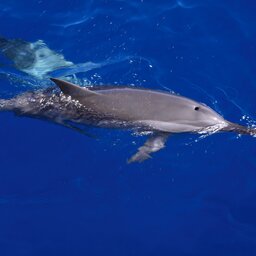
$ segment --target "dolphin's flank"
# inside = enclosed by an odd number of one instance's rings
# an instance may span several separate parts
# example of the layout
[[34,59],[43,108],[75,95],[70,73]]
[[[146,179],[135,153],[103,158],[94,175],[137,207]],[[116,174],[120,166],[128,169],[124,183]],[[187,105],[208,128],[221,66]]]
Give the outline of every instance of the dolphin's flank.
[[151,153],[158,151],[163,148],[170,134],[189,132],[192,133],[200,133],[211,130],[236,132],[241,134],[256,135],[255,130],[227,121],[220,115],[210,108],[205,105],[184,97],[164,92],[137,88],[123,87],[99,87],[87,88],[76,85],[60,79],[52,78],[51,80],[61,89],[53,88],[31,92],[27,92],[7,100],[0,100],[0,111],[11,111],[21,116],[27,116],[44,119],[48,120],[80,132],[83,131],[76,125],[91,125],[100,127],[126,129],[130,129],[142,131],[150,131],[152,134],[145,143],[144,145],[139,148],[137,153],[130,158],[127,162],[141,162],[149,158]]

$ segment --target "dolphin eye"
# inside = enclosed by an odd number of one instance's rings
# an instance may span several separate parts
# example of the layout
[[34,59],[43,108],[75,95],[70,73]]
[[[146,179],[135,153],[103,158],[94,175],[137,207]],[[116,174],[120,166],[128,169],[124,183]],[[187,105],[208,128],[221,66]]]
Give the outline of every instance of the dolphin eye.
[[201,108],[198,107],[195,107],[194,110],[197,111]]

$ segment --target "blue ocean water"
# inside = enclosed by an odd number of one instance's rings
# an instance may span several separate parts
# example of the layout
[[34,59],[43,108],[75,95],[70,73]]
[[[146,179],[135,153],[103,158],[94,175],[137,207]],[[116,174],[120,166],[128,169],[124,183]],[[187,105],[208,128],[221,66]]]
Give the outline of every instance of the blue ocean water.
[[[166,148],[144,163],[127,165],[126,161],[144,141],[145,137],[133,135],[129,132],[103,129],[95,131],[100,140],[93,140],[65,128],[40,120],[17,117],[10,113],[1,113],[0,138],[0,256],[90,255],[133,256],[139,255],[208,256],[222,255],[245,256],[256,255],[256,138],[228,133],[216,134],[199,140],[197,135],[177,135],[170,138]],[[0,35],[11,39],[19,38],[28,42],[42,40],[50,49],[61,54],[74,65],[69,69],[53,71],[53,75],[68,74],[81,83],[93,85],[98,84],[132,85],[164,90],[169,90],[205,103],[213,108],[229,120],[247,125],[255,125],[256,61],[256,4],[249,0],[158,0],[82,0],[51,1],[39,0],[0,0]],[[0,97],[6,98],[23,91],[42,88],[52,85],[47,76],[40,78],[16,69],[2,54],[0,60]]]

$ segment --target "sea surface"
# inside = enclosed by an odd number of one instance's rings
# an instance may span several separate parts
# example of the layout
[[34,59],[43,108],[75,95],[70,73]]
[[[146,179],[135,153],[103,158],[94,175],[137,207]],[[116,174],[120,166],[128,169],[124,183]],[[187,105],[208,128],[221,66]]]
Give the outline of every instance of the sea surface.
[[[145,142],[146,137],[126,131],[89,128],[98,136],[97,141],[60,126],[37,119],[21,118],[10,113],[0,113],[0,256],[7,256],[182,256],[256,256],[256,138],[229,133],[221,133],[203,137],[188,134],[171,136],[165,149],[153,155],[153,158],[140,164],[126,164],[127,159]],[[48,77],[66,76],[81,85],[127,85],[169,91],[203,102],[217,111],[227,119],[245,125],[256,125],[256,2],[251,0],[60,0],[50,1],[46,0],[0,0],[0,36],[9,39],[21,39],[45,50],[53,59],[40,61],[33,69],[19,69],[2,52],[0,58],[0,98],[8,98],[25,91],[46,88],[53,85]],[[61,68],[55,69],[59,61],[64,61]]]

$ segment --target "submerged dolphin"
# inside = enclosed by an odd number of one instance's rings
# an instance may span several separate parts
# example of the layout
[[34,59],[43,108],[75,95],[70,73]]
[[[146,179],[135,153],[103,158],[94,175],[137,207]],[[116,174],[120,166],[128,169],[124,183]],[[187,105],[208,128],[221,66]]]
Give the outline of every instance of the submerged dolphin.
[[13,61],[15,67],[20,70],[24,70],[29,68],[35,64],[36,58],[35,52],[32,49],[31,44],[23,40],[19,39],[14,39],[14,40],[3,38],[5,37],[0,37],[0,50],[6,57],[12,61]]
[[41,40],[36,40],[38,41],[32,43],[25,41],[21,39],[8,39],[0,36],[0,52],[7,58],[13,62],[15,68],[21,71],[38,78],[38,79],[42,79],[48,76],[49,73],[56,70],[66,67],[70,67],[74,65],[72,62],[65,60],[63,55],[52,50]]
[[60,91],[54,88],[21,94],[14,98],[7,100],[0,100],[0,111],[12,111],[19,115],[46,119],[73,129],[80,130],[75,124],[93,125],[99,127],[127,129],[136,129],[142,131],[149,131],[154,134],[139,148],[137,153],[130,158],[128,162],[141,162],[149,158],[151,153],[155,152],[163,148],[170,134],[189,132],[192,133],[199,133],[213,129],[217,129],[217,131],[233,131],[241,134],[256,135],[256,130],[226,121],[223,117],[207,106],[190,99],[180,96],[164,92],[147,89],[124,87],[100,87],[86,88],[61,80],[52,78],[51,80],[60,88]]

